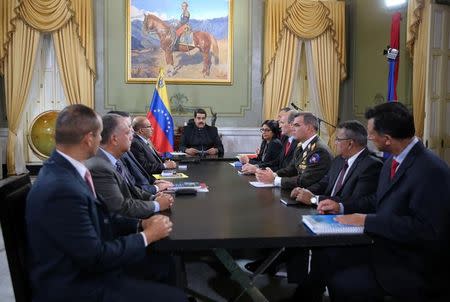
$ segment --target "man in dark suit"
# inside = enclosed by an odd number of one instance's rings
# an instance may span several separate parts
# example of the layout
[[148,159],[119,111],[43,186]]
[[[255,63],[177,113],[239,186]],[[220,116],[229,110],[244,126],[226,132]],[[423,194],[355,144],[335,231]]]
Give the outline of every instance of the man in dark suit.
[[176,169],[176,164],[173,160],[168,160],[164,162],[155,149],[149,139],[153,136],[153,128],[151,123],[146,117],[142,116],[138,116],[133,119],[132,125],[134,132],[130,150],[138,161],[146,171],[150,174],[157,174],[161,173],[165,169]]
[[318,182],[306,188],[297,187],[292,190],[291,197],[306,205],[317,204],[320,200],[330,199],[336,202],[344,204],[353,200],[361,198],[375,194],[382,165],[382,161],[371,154],[367,147],[367,132],[363,125],[357,121],[348,121],[338,125],[335,140],[337,156],[332,162],[329,172]]
[[[399,301],[450,301],[448,286],[450,279],[450,219],[450,170],[447,164],[430,151],[426,149],[415,135],[413,115],[401,103],[393,102],[379,105],[367,111],[369,137],[379,150],[392,154],[383,165],[375,198],[355,200],[344,205],[345,214],[336,219],[341,223],[364,226],[364,232],[370,235],[375,242],[372,246],[360,248],[325,249],[321,255],[321,271],[326,278],[329,291],[334,301],[372,301],[388,295]],[[338,212],[335,203],[325,200],[318,204],[318,210],[328,214]]]
[[86,165],[91,171],[96,191],[99,196],[104,199],[107,206],[111,212],[134,218],[145,218],[157,212],[168,209],[173,204],[174,200],[171,195],[165,194],[152,195],[148,192],[141,189],[135,185],[130,173],[120,160],[121,156],[129,150],[131,142],[132,132],[127,118],[114,114],[108,114],[102,117],[103,123],[103,127],[101,145],[96,155],[87,161]]
[[[158,269],[154,272],[160,274],[169,268],[154,262],[156,267],[148,266],[149,255],[145,247],[149,244],[167,236],[171,232],[172,224],[167,216],[157,215],[145,220],[131,219],[110,215],[101,199],[97,198],[88,169],[82,163],[95,154],[101,140],[102,121],[92,109],[82,105],[71,105],[62,110],[57,119],[55,131],[56,149],[44,164],[27,198],[26,215],[30,278],[34,302],[75,301],[93,302],[152,301],[186,301],[183,292],[176,288],[142,279],[134,269],[141,266],[147,272]],[[137,225],[141,226],[142,232],[137,232]]]
[[180,142],[180,151],[184,152],[190,155],[223,155],[224,151],[223,146],[216,127],[210,126],[206,124],[206,119],[207,115],[204,109],[196,109],[194,112],[194,124],[191,124],[184,127]]
[[[322,180],[306,188],[298,187],[292,190],[291,197],[306,205],[316,204],[320,201],[327,200],[336,204],[337,208],[342,207],[356,199],[365,198],[374,198],[378,183],[379,176],[383,163],[369,152],[367,148],[367,131],[359,121],[348,121],[340,124],[337,128],[335,139],[337,156],[332,162],[329,172]],[[323,280],[316,270],[317,262],[315,258],[315,249],[312,249],[311,268],[308,275],[309,252],[305,249],[289,249],[287,253],[288,262],[287,269],[289,282],[300,283],[293,300],[298,301],[321,301],[325,285]]]
[[276,186],[291,190],[295,187],[308,187],[322,179],[328,171],[333,157],[329,148],[320,138],[317,134],[318,126],[318,120],[312,113],[306,112],[298,112],[293,115],[293,121],[294,135],[300,142],[295,151],[294,157],[290,164],[285,168],[279,170],[275,173],[270,169],[260,170],[259,168],[256,172],[256,176],[259,181],[266,183],[272,183]]
[[280,115],[279,123],[282,135],[281,140],[283,147],[282,151],[280,155],[280,162],[279,167],[277,170],[285,168],[291,163],[294,157],[295,150],[299,142],[296,138],[294,134],[294,129],[292,125],[294,120],[294,115],[298,112],[295,110],[291,110]]
[[[163,191],[169,187],[173,186],[173,183],[168,181],[162,180],[157,180],[147,172],[137,160],[134,155],[131,151],[127,151],[122,155],[120,159],[126,167],[134,180],[134,185],[152,194],[156,194],[158,192]],[[127,118],[127,122],[131,125],[131,118],[128,112],[120,111],[109,111],[108,114],[117,114],[123,117]]]

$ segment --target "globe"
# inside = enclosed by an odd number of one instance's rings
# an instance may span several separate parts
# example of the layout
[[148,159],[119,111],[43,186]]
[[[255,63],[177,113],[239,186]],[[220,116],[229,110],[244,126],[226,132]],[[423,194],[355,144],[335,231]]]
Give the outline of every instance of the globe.
[[54,110],[50,110],[52,111],[47,111],[40,114],[33,120],[30,126],[28,136],[28,142],[31,148],[36,155],[43,160],[48,158],[55,147],[55,138],[54,140],[56,120],[59,112]]

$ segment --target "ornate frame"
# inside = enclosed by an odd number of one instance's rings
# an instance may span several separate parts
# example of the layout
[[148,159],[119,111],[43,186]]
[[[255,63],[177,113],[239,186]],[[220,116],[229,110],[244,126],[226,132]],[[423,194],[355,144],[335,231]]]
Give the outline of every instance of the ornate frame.
[[[126,83],[155,83],[160,67],[166,68],[166,82],[172,84],[199,84],[232,85],[233,71],[233,0],[228,0],[228,12],[220,11],[224,1],[196,0],[185,1],[190,5],[195,5],[195,9],[191,10],[191,18],[189,22],[193,32],[202,31],[209,34],[211,45],[214,43],[213,39],[217,40],[218,52],[218,62],[216,62],[213,50],[209,52],[211,62],[210,73],[205,75],[208,70],[204,55],[197,47],[186,52],[174,51],[167,47],[165,52],[161,47],[159,36],[161,32],[166,32],[160,28],[144,33],[143,29],[144,14],[152,12],[156,15],[162,16],[166,15],[163,8],[169,6],[179,6],[183,1],[168,0],[163,2],[159,1],[149,0],[149,5],[145,8],[136,6],[138,0],[126,0]],[[217,3],[219,13],[227,13],[227,17],[195,19],[195,15],[208,15],[209,10],[202,11],[202,7],[210,7],[212,3]],[[165,59],[167,52],[173,52],[173,67],[167,64]],[[166,24],[173,24],[177,21],[173,17],[162,21]],[[201,4],[207,2],[209,6]],[[217,38],[210,38],[212,36]]]

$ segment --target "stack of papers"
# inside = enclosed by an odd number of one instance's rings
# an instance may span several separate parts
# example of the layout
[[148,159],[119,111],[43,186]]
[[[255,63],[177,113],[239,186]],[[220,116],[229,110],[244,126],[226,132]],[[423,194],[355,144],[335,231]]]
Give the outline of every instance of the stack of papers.
[[178,183],[175,183],[174,186],[171,187],[167,190],[171,191],[175,191],[186,189],[194,189],[198,192],[209,192],[208,188],[205,183],[195,182],[182,182]]
[[270,188],[275,187],[273,183],[268,184],[266,183],[255,181],[250,181],[249,183],[253,186],[259,188]]
[[188,175],[187,175],[183,173],[175,173],[175,174],[167,176],[164,176],[160,174],[153,174],[152,176],[159,180],[160,179],[177,179],[188,178]]
[[246,156],[250,159],[254,159],[257,158],[257,154],[255,153],[246,153],[248,154],[243,153],[241,154],[237,154],[237,156],[236,156],[238,159],[244,156]]
[[363,226],[358,226],[342,224],[333,219],[338,215],[303,215],[302,218],[302,222],[313,232],[318,235],[325,234],[361,234],[365,231]]
[[184,152],[171,152],[169,153],[173,156],[183,156],[188,155]]

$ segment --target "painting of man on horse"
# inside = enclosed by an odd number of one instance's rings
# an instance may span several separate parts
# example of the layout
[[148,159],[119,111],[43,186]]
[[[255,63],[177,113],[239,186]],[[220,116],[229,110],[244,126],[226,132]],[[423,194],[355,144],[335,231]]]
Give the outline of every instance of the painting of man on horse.
[[[157,3],[153,2],[151,10],[142,8],[131,7],[130,11],[136,15],[131,21],[130,46],[131,64],[131,78],[149,78],[156,77],[156,69],[162,67],[166,69],[168,79],[195,79],[219,81],[230,79],[231,50],[229,38],[229,7],[224,11],[225,17],[197,19],[191,16],[190,6],[186,0],[178,5],[178,13],[181,6],[181,16],[169,18],[166,13],[158,12]],[[191,0],[190,3],[195,2],[203,8],[208,1],[202,0]],[[201,10],[193,11],[198,14]],[[201,15],[208,15],[204,11]],[[134,1],[130,0],[132,6]],[[142,12],[142,17],[138,13]],[[143,17],[142,22],[139,20]]]

